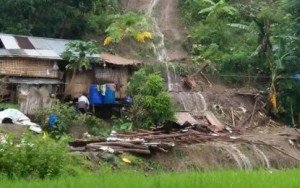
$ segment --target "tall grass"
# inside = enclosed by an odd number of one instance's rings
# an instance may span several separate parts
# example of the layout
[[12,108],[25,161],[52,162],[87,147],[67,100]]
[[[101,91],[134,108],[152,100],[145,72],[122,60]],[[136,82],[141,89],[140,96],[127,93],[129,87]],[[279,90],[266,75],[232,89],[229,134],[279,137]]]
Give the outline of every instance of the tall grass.
[[40,187],[44,188],[48,187],[55,188],[92,188],[96,187],[107,188],[172,188],[188,188],[192,187],[199,188],[265,188],[292,188],[300,187],[300,170],[288,170],[286,171],[277,171],[273,172],[265,171],[241,171],[237,172],[233,171],[206,172],[202,173],[198,172],[184,173],[185,174],[175,173],[162,173],[155,175],[150,175],[134,172],[118,172],[114,173],[110,172],[94,174],[85,174],[81,176],[73,177],[62,177],[57,179],[37,180],[27,181],[29,180],[12,180],[4,179],[0,180],[0,187],[10,188],[9,187],[17,188]]

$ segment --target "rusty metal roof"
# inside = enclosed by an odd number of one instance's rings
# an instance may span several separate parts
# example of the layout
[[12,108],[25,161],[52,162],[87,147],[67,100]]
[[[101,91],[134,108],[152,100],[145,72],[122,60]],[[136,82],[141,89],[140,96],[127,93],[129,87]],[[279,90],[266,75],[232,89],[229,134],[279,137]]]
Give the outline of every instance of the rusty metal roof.
[[28,37],[16,36],[15,37],[15,38],[17,42],[21,49],[35,49],[31,42],[29,41]]
[[123,66],[130,65],[137,65],[142,63],[142,61],[130,59],[127,59],[123,57],[117,55],[113,55],[108,53],[101,53],[100,55],[100,59],[105,62],[108,63],[116,65],[125,65]]
[[[38,37],[28,36],[23,36],[15,35],[0,33],[0,40],[3,44],[4,48],[0,48],[0,57],[20,57],[37,58],[44,59],[63,60],[60,56],[62,52],[66,49],[66,44],[72,41],[71,40],[59,39]],[[137,60],[127,59],[117,55],[113,55],[108,53],[102,53],[100,54],[95,54],[90,57],[95,58],[110,64],[119,65],[137,65],[143,62]]]

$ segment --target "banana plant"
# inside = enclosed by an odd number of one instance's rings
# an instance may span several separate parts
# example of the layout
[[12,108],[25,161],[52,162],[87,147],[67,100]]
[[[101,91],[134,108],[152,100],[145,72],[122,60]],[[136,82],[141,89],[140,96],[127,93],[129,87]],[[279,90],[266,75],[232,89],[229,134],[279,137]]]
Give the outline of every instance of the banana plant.
[[238,12],[238,11],[235,7],[231,6],[224,0],[220,0],[220,1],[216,3],[211,0],[201,0],[205,3],[210,4],[210,6],[199,11],[198,13],[201,14],[207,14],[207,19],[213,19],[218,18],[223,15],[232,16],[236,15]]
[[72,85],[77,72],[77,70],[81,70],[82,68],[87,69],[90,67],[91,57],[92,55],[100,53],[100,49],[98,45],[93,41],[72,41],[67,44],[66,49],[61,55],[61,57],[69,63],[67,64],[65,69],[73,71],[72,76],[69,85],[67,85],[66,90],[66,94],[68,90],[69,91]]

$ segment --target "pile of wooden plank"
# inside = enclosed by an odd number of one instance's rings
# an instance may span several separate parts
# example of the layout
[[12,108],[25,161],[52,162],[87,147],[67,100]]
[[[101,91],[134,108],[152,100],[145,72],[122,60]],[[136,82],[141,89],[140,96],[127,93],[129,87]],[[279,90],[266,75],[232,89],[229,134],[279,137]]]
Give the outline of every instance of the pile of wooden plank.
[[198,131],[195,129],[183,129],[173,130],[168,132],[162,131],[157,129],[152,131],[145,130],[141,130],[132,132],[126,132],[116,133],[112,135],[105,139],[100,139],[85,141],[80,140],[74,141],[69,143],[70,147],[70,151],[76,151],[85,152],[89,151],[98,152],[107,152],[116,154],[120,154],[126,152],[132,153],[134,154],[149,155],[153,154],[157,152],[167,152],[177,145],[182,145],[199,143],[214,140],[221,139],[225,139],[229,138],[229,134],[208,134],[204,132]]
[[217,139],[225,139],[230,136],[226,133],[219,133],[224,130],[224,126],[212,113],[208,111],[202,116],[202,121],[200,122],[193,118],[189,113],[185,112],[177,113],[176,116],[177,122],[171,122],[171,126],[166,124],[164,127],[155,127],[150,130],[146,130],[130,131],[117,133],[113,131],[109,137],[105,139],[103,138],[94,140],[84,141],[80,140],[69,143],[70,147],[70,151],[77,151],[84,152],[88,151],[97,152],[107,152],[117,154],[128,152],[135,154],[150,155],[156,152],[167,152],[173,148],[176,145],[192,144],[209,141]]

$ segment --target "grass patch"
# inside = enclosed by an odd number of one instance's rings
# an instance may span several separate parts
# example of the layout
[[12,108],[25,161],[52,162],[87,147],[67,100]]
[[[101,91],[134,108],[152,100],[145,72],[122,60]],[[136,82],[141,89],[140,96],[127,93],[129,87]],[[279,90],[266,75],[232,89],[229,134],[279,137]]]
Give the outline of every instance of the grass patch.
[[0,103],[0,108],[9,109],[7,108],[20,109],[20,106],[18,104],[10,103]]
[[179,173],[162,173],[154,175],[149,175],[136,172],[118,172],[114,173],[109,171],[95,174],[87,173],[77,177],[62,177],[57,179],[37,180],[27,181],[29,180],[15,180],[1,179],[1,187],[12,187],[16,188],[37,187],[72,187],[77,188],[87,187],[91,188],[95,187],[112,188],[114,187],[119,188],[138,188],[142,187],[147,188],[179,188],[194,187],[217,188],[263,188],[271,187],[274,188],[279,188],[283,187],[287,188],[292,187],[299,187],[300,180],[297,178],[300,174],[300,170],[289,170],[285,171],[276,171],[272,172],[266,171],[225,171],[197,173],[195,172],[181,174]]

